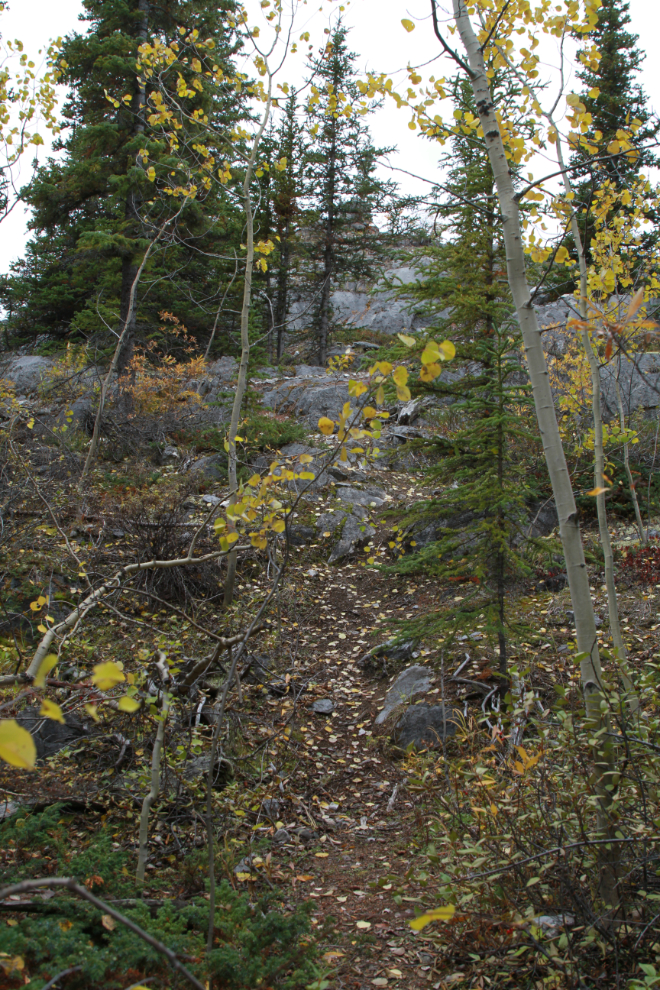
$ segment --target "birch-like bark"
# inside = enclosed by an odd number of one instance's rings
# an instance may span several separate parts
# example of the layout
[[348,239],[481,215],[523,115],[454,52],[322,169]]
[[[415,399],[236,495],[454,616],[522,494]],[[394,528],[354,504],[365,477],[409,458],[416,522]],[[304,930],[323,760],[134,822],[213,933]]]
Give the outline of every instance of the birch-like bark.
[[[603,434],[600,370],[598,358],[593,348],[587,327],[588,319],[588,274],[584,248],[576,214],[573,209],[571,216],[571,229],[577,254],[580,274],[580,290],[579,309],[581,325],[580,335],[583,348],[589,364],[592,389],[592,414],[594,426],[594,489],[602,489],[605,473],[605,460]],[[639,701],[629,674],[626,648],[621,632],[614,572],[614,559],[608,523],[605,492],[601,491],[596,497],[600,544],[603,552],[605,581],[608,601],[608,616],[609,626],[629,709],[633,715],[639,708]],[[561,140],[558,129],[556,143],[558,163],[562,172],[564,189],[568,199],[573,191],[565,165]]]
[[[243,401],[247,385],[247,374],[250,350],[249,323],[254,255],[254,221],[250,188],[259,147],[261,140],[269,119],[271,106],[272,78],[269,72],[269,80],[266,107],[258,130],[253,141],[251,152],[247,165],[243,185],[244,210],[246,221],[246,255],[244,288],[241,313],[241,357],[227,441],[228,445],[228,464],[230,504],[234,503],[238,486],[237,477],[237,459],[236,440]],[[236,570],[237,552],[233,550],[229,553],[224,592],[224,607],[232,604]]]
[[[518,205],[489,84],[482,50],[469,18],[465,0],[452,0],[454,17],[468,59],[472,88],[496,185],[502,218],[507,261],[507,276],[522,333],[538,423],[559,519],[560,532],[574,614],[580,660],[581,678],[587,714],[593,732],[599,739],[594,748],[594,787],[598,797],[597,824],[599,834],[609,835],[612,825],[609,813],[614,787],[612,745],[606,738],[607,723],[601,712],[602,677],[593,606],[573,490],[560,436],[538,322],[533,306],[525,269],[525,258]],[[618,904],[616,863],[610,852],[604,852],[600,864],[600,890],[603,901],[611,909]]]
[[581,678],[589,712],[599,717],[602,676],[593,608],[577,513],[570,476],[563,451],[537,318],[533,306],[525,269],[525,259],[518,205],[492,98],[482,52],[468,15],[464,0],[453,0],[454,18],[468,58],[474,96],[496,185],[503,223],[503,232],[506,251],[508,280],[521,329],[534,399],[537,418],[559,519],[560,532],[575,619],[578,648],[583,657],[581,661]]
[[[628,482],[630,495],[634,507],[636,522],[641,544],[644,546],[648,543],[642,519],[635,486],[629,462],[629,445],[626,441],[623,446],[624,454],[624,465]],[[619,382],[620,368],[620,363],[621,359],[619,353],[616,381],[615,381],[617,405],[619,416],[621,432],[624,433],[626,428],[625,423],[625,415]]]
[[149,816],[151,808],[158,795],[160,788],[160,767],[164,738],[165,726],[169,708],[169,697],[164,689],[163,694],[163,701],[157,733],[152,756],[150,789],[143,801],[140,821],[138,862],[136,876],[138,881],[144,881],[146,862],[148,854],[148,832]]

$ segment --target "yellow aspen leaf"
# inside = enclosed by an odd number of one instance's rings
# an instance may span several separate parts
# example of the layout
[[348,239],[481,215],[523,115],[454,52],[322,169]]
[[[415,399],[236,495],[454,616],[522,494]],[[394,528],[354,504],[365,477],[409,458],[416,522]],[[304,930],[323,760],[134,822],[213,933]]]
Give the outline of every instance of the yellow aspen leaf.
[[356,928],[363,930],[367,930],[371,928],[371,922],[360,920],[356,922]]
[[588,94],[589,98],[593,99],[597,99],[599,97],[600,93],[600,89],[597,87],[593,87],[589,92]]
[[325,435],[330,435],[333,433],[335,424],[333,420],[332,420],[327,417],[321,417],[318,422],[318,427],[320,432]]
[[421,931],[430,923],[435,920],[448,921],[455,915],[455,905],[449,904],[442,907],[431,910],[409,922],[410,927],[416,931]]
[[353,380],[350,379],[348,389],[350,395],[356,397],[360,396],[368,391],[368,389],[365,383]]
[[252,487],[255,487],[259,485],[261,481],[260,474],[255,474],[248,480],[247,484]]
[[415,338],[404,334],[398,333],[397,335],[399,339],[403,342],[405,346],[409,347],[413,347],[416,343]]
[[424,365],[420,371],[420,379],[425,382],[431,382],[441,374],[442,370],[441,366],[437,363],[431,363],[427,365]]
[[129,714],[136,711],[140,708],[140,702],[134,698],[127,696],[122,696],[118,702],[118,709]]
[[588,492],[587,491],[587,495],[595,497],[608,491],[607,487],[596,487]]
[[406,402],[410,401],[411,397],[411,392],[407,386],[403,385],[404,386],[397,386],[397,398],[402,402]]
[[408,33],[412,32],[415,28],[415,24],[410,20],[405,18],[401,20],[401,24]]
[[427,365],[438,362],[439,357],[439,349],[432,341],[425,348],[421,356],[422,365]]
[[406,368],[402,366],[397,367],[392,376],[393,380],[397,386],[405,386],[407,382],[408,378],[408,372]]
[[451,360],[455,357],[456,349],[452,342],[445,340],[439,346],[440,359]]
[[29,732],[18,724],[14,719],[0,721],[0,758],[11,765],[25,769],[33,769],[36,761],[36,749],[33,738]]
[[107,914],[103,914],[101,919],[102,925],[106,930],[111,931],[115,930],[116,924],[116,920],[111,916]]
[[15,972],[20,973],[24,968],[25,964],[23,958],[19,955],[14,957],[10,957],[0,958],[0,965],[6,974],[10,975]]
[[43,624],[39,624],[37,627],[38,631],[44,634],[47,632],[47,628]]
[[371,406],[366,406],[362,411],[362,416],[366,419],[372,419],[378,415],[376,409]]
[[108,690],[125,680],[125,675],[116,663],[108,661],[97,665],[93,668],[92,679],[92,683],[102,691]]
[[300,456],[299,461],[302,464],[307,464],[312,463],[313,459],[312,455],[308,454],[304,454]]
[[85,710],[90,717],[96,722],[100,722],[100,718],[97,712],[97,706],[89,703],[84,706]]
[[384,402],[384,389],[380,385],[376,393],[376,403],[381,406]]
[[568,250],[562,244],[558,249],[555,255],[555,261],[560,264],[564,263],[570,258]]
[[54,702],[46,698],[43,698],[40,711],[40,715],[58,722],[62,724],[65,724],[64,716],[60,707]]
[[306,471],[298,473],[297,477],[302,480],[314,480],[315,476],[314,472]]
[[279,519],[275,522],[272,527],[274,532],[279,533],[283,533],[286,527],[284,520]]

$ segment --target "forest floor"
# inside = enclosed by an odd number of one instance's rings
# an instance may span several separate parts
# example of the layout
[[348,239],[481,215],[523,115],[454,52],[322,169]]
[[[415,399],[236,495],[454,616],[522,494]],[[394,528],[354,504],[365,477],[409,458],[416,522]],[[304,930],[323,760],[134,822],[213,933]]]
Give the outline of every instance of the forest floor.
[[[481,961],[498,948],[497,987],[516,986],[516,933],[483,916],[413,931],[408,923],[425,908],[434,908],[443,870],[434,851],[434,834],[447,805],[447,769],[483,747],[483,686],[495,686],[498,658],[484,634],[452,638],[432,632],[439,603],[450,610],[472,592],[473,586],[440,584],[433,578],[369,566],[369,559],[392,563],[397,523],[415,501],[429,498],[434,490],[421,472],[370,468],[367,480],[387,492],[384,505],[368,517],[376,534],[338,567],[326,563],[334,540],[322,533],[293,548],[281,590],[270,610],[270,625],[250,643],[251,668],[229,696],[223,751],[232,768],[213,794],[213,821],[218,841],[216,876],[253,901],[266,892],[286,910],[306,903],[327,986],[363,990],[373,987],[485,987]],[[222,611],[217,574],[179,575],[179,584],[133,588],[133,598],[109,598],[80,625],[64,652],[67,679],[55,668],[48,692],[67,715],[87,728],[72,744],[26,772],[0,763],[0,820],[57,809],[56,817],[22,841],[19,832],[0,851],[0,880],[73,875],[108,902],[140,899],[154,909],[167,901],[182,906],[208,897],[203,760],[208,753],[218,682],[179,702],[167,728],[160,794],[152,810],[146,882],[136,884],[137,820],[148,784],[157,710],[146,703],[133,715],[112,709],[113,699],[91,683],[91,666],[110,660],[122,663],[127,677],[150,678],[156,649],[163,649],[180,668],[209,652],[209,631],[226,635],[244,630],[273,584],[266,557],[253,552],[241,564],[234,605]],[[87,580],[98,583],[141,554],[176,557],[191,523],[176,507],[228,494],[221,484],[198,482],[170,467],[156,471],[135,459],[116,466],[98,464],[83,497],[65,471],[48,473],[55,461],[51,449],[43,464],[31,463],[0,542],[0,595],[2,607],[24,618],[20,627],[0,640],[0,674],[25,668],[45,623],[59,620],[88,593]],[[512,632],[508,661],[535,691],[541,720],[555,700],[557,685],[579,698],[579,670],[572,656],[573,633],[568,590],[546,591],[531,582],[510,594],[508,618]],[[388,688],[402,669],[413,664],[427,666],[433,683],[425,698],[460,712],[458,731],[438,750],[420,754],[396,752],[389,739],[393,721],[375,722]],[[656,564],[620,592],[621,613],[632,669],[639,673],[658,656],[660,588]],[[67,898],[59,892],[44,902],[28,894],[0,906],[0,964],[3,931]],[[10,719],[41,700],[42,692],[26,684],[0,691],[0,717]],[[401,660],[365,659],[369,651],[401,633],[414,627],[416,643]],[[336,503],[332,486],[299,506],[297,523],[315,532],[316,517]],[[594,571],[593,592],[602,644],[607,645],[606,597]],[[0,976],[0,990],[45,978],[28,968]],[[613,521],[613,538],[619,547],[635,541],[631,525]],[[113,986],[131,987],[144,973],[123,974]],[[587,524],[584,543],[594,553],[597,532]],[[198,549],[217,549],[213,533]],[[331,710],[320,714],[312,706],[323,699]],[[254,658],[268,667],[258,676]],[[481,763],[495,759],[484,747]],[[460,665],[462,681],[451,680]]]
[[[321,543],[296,549],[278,606],[280,618],[269,634],[269,648],[281,689],[279,694],[245,680],[241,705],[233,692],[228,714],[235,731],[234,780],[213,799],[223,835],[217,870],[237,891],[276,891],[287,905],[311,901],[311,923],[331,985],[359,990],[375,987],[479,987],[480,959],[502,936],[481,922],[455,939],[449,925],[437,924],[417,934],[408,925],[420,908],[432,908],[439,868],[429,862],[434,819],[442,809],[444,754],[396,754],[375,719],[392,679],[405,664],[366,667],[359,662],[369,648],[393,635],[400,620],[431,620],[440,594],[461,600],[460,588],[439,589],[434,580],[386,573],[353,562],[330,569],[324,562],[325,548]],[[123,875],[132,873],[136,848],[136,819],[150,751],[131,746],[126,760],[116,759],[130,720],[118,714],[71,751],[51,757],[36,773],[0,767],[0,792],[10,812],[18,806],[38,809],[62,801],[69,856],[93,849],[99,834],[111,831],[113,849],[126,853]],[[203,803],[203,784],[187,784],[173,765],[177,786],[163,793],[154,811],[147,880],[139,896],[155,904],[169,898],[181,904],[207,890],[204,869],[190,864],[190,850],[204,851],[203,821],[181,794]],[[567,647],[573,633],[566,615],[570,605],[567,591],[522,593],[514,602],[511,617],[522,632],[509,660],[525,667],[543,705],[550,703],[555,683],[576,689],[579,673]],[[445,758],[458,758],[469,746],[475,719],[481,715],[479,695],[451,681],[451,674],[472,650],[464,675],[475,681],[491,681],[496,658],[488,643],[443,645],[422,642],[409,663],[427,664],[436,679],[430,695],[462,711],[465,720],[457,735],[446,743]],[[140,629],[125,615],[107,613],[89,621],[80,647],[80,664],[123,659],[126,671],[140,664],[163,639],[147,626],[144,610]],[[640,667],[658,651],[658,591],[633,587],[620,596],[632,667]],[[67,857],[50,856],[48,847],[2,849],[5,876],[20,864],[22,875],[67,874]],[[269,586],[266,573],[240,578],[234,610],[236,620],[250,614]],[[411,484],[410,475],[390,473],[387,486],[394,503],[426,494],[423,484]],[[72,714],[94,695],[84,680],[76,691],[64,685],[55,693]],[[45,519],[34,517],[14,553],[38,554]],[[2,707],[6,718],[32,697],[28,687],[16,698],[6,691]],[[516,986],[514,955],[503,961],[498,986]],[[192,653],[198,634],[192,627],[178,633],[181,653]],[[323,698],[333,702],[331,714],[315,714],[311,704]],[[388,539],[392,519],[381,521],[374,545]],[[0,921],[0,927],[22,917],[20,901]],[[0,987],[19,987],[22,979],[0,976]],[[108,898],[118,893],[109,881],[96,892]],[[603,613],[604,593],[595,588],[596,606]]]

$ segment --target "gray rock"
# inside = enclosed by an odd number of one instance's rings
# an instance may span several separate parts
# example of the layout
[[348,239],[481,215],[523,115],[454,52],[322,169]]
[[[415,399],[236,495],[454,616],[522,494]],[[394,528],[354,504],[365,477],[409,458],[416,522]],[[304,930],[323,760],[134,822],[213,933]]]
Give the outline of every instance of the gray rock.
[[210,377],[223,381],[229,381],[237,375],[238,371],[238,364],[235,358],[228,356],[224,356],[209,366],[208,373]]
[[317,538],[317,533],[313,527],[301,525],[292,525],[288,527],[288,533],[289,541],[292,546],[300,546],[307,545]]
[[55,754],[65,747],[77,742],[88,734],[88,730],[86,726],[74,717],[65,714],[65,724],[44,717],[39,714],[39,707],[27,707],[17,716],[16,721],[31,734],[35,744],[38,759],[44,759]]
[[327,377],[327,369],[321,366],[300,365],[296,367],[295,374],[295,378],[323,377],[323,378]]
[[208,506],[213,506],[221,504],[222,500],[218,497],[210,494],[205,494],[201,496],[201,500]]
[[95,411],[91,399],[87,397],[83,397],[75,400],[71,405],[67,405],[56,417],[56,426],[60,427],[65,426],[70,430],[76,428],[90,435],[93,431],[95,416]]
[[305,418],[312,430],[317,431],[319,419],[324,416],[337,421],[345,403],[351,399],[348,392],[348,383],[330,380],[327,384],[303,379],[295,378],[284,381],[263,395],[262,400],[264,406],[278,410],[287,410],[301,418]]
[[0,378],[5,378],[14,384],[17,393],[28,395],[36,390],[47,374],[55,364],[55,359],[35,355],[29,356],[13,357],[0,367]]
[[262,811],[272,822],[276,822],[279,818],[281,813],[281,802],[276,799],[269,798],[271,799],[265,799],[262,804]]
[[436,748],[446,738],[455,735],[457,726],[456,719],[459,713],[453,710],[446,710],[444,705],[415,704],[409,707],[396,724],[392,737],[394,743],[400,750],[405,750],[411,745],[415,750]]
[[347,513],[342,511],[322,513],[316,520],[316,527],[321,533],[328,532],[333,533],[340,525],[346,517]]
[[412,440],[424,438],[424,433],[417,429],[411,426],[392,426],[389,431],[389,436],[399,443],[404,443]]
[[408,660],[416,654],[417,641],[411,640],[398,643],[393,639],[383,644],[378,645],[361,657],[359,663],[364,666],[368,666],[376,660],[382,659],[397,662]]
[[337,485],[336,492],[338,498],[343,501],[364,506],[373,506],[377,507],[383,504],[385,500],[385,494],[382,490],[377,488],[361,489],[345,485]]
[[334,710],[334,705],[331,699],[327,698],[316,700],[311,706],[311,710],[317,714],[330,715]]
[[341,537],[333,549],[327,563],[334,563],[353,552],[357,545],[365,541],[375,535],[376,530],[371,526],[352,515],[346,518],[342,531]]
[[[202,755],[188,760],[184,762],[181,768],[182,776],[189,781],[194,781],[208,774],[210,762],[210,755]],[[221,758],[216,761],[212,785],[215,790],[223,790],[232,778],[233,774],[231,763]]]
[[314,841],[317,837],[317,832],[307,827],[296,829],[296,833],[302,841],[308,843]]
[[276,831],[273,837],[273,842],[279,844],[283,844],[290,841],[291,837],[289,832],[286,829],[282,828]]
[[397,422],[401,425],[410,425],[419,417],[422,406],[422,400],[418,399],[413,399],[403,405],[398,414]]
[[176,464],[180,459],[180,455],[178,449],[170,445],[166,445],[160,453],[159,461],[161,465]]
[[401,672],[388,691],[385,699],[383,708],[375,720],[375,724],[382,724],[395,708],[402,704],[407,703],[414,695],[427,693],[432,685],[432,675],[428,668],[419,665],[415,665]]
[[222,480],[227,478],[226,456],[218,454],[213,454],[201,458],[194,462],[190,469],[191,473],[200,475],[209,480]]

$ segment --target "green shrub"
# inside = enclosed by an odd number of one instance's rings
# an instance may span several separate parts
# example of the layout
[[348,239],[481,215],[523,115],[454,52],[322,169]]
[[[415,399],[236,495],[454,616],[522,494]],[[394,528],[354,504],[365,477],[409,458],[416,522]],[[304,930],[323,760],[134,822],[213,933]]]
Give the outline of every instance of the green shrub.
[[[315,976],[315,946],[305,937],[309,929],[308,909],[284,910],[275,894],[260,898],[236,893],[225,881],[217,889],[215,920],[215,946],[207,961],[205,951],[209,903],[198,897],[182,908],[168,901],[152,916],[148,907],[139,903],[120,910],[176,953],[198,959],[199,963],[187,963],[202,982],[212,970],[222,990],[246,990],[257,987],[290,990],[306,987]],[[39,990],[58,973],[77,965],[82,969],[67,977],[67,990],[110,990],[165,972],[167,964],[162,955],[118,922],[110,929],[103,924],[102,911],[63,892],[39,906],[39,912],[15,919],[18,923],[3,927],[2,952],[22,959],[33,990]],[[133,877],[134,864],[125,850],[114,849],[109,827],[91,835],[88,848],[72,854],[67,832],[78,824],[60,803],[38,813],[19,811],[0,827],[0,848],[16,850],[15,862],[7,864],[0,881],[3,886],[33,876],[43,876],[45,861],[22,854],[46,847],[59,876],[70,876],[82,883],[91,879],[94,892],[103,899],[118,897],[139,899],[141,892]]]

